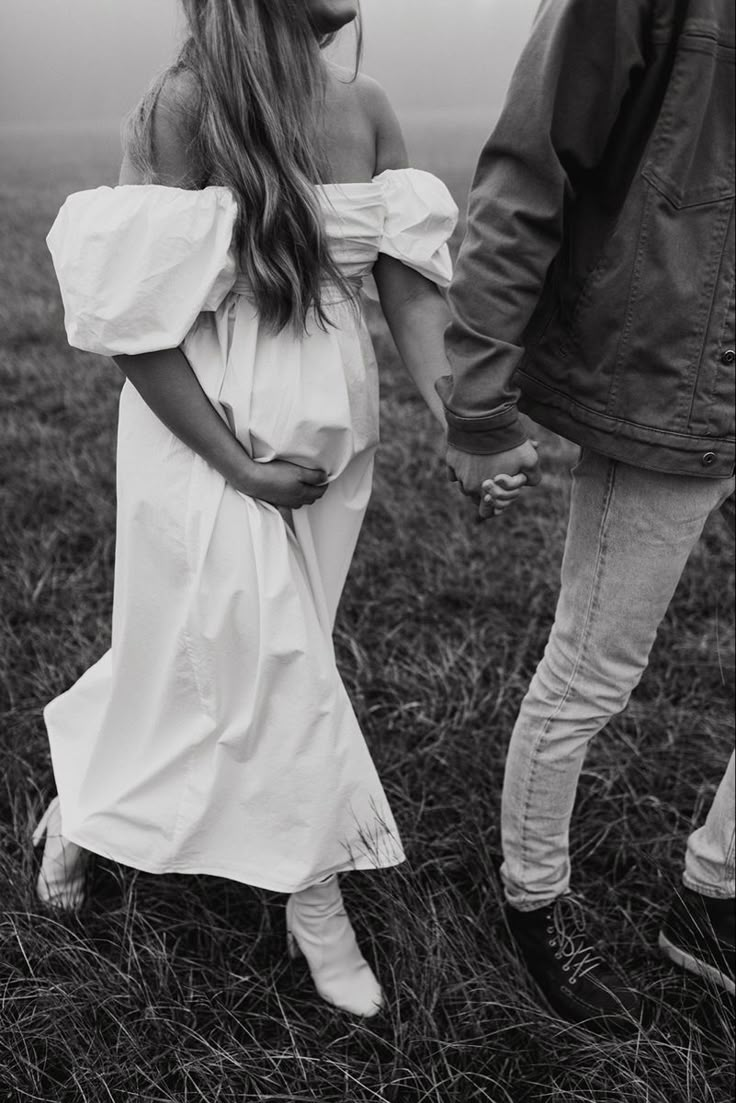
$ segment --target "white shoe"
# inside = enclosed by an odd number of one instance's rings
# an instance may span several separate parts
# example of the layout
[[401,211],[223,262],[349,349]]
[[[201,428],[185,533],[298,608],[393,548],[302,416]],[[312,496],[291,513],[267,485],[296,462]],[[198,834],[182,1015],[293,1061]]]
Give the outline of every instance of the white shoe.
[[33,833],[33,846],[37,847],[45,838],[44,850],[36,887],[38,899],[43,903],[56,909],[76,912],[82,907],[86,896],[86,875],[89,853],[61,835],[61,819],[58,796],[51,801]]
[[286,908],[287,935],[289,955],[294,959],[300,951],[305,957],[318,993],[328,1003],[358,1016],[369,1017],[379,1013],[385,1001],[379,983],[359,950],[353,929],[346,914],[336,875],[290,896]]

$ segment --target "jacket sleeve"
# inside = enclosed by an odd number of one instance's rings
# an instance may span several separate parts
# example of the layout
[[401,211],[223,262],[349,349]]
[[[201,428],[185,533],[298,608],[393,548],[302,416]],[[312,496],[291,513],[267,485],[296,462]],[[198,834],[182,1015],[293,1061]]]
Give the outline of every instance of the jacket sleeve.
[[516,409],[519,392],[512,379],[523,353],[523,334],[538,302],[548,269],[562,244],[564,207],[575,196],[575,181],[599,164],[635,74],[645,66],[647,27],[652,15],[653,0],[543,0],[527,43],[515,71],[501,116],[480,157],[470,196],[467,230],[459,255],[450,297],[453,318],[447,332],[448,356],[453,374],[437,384],[446,406],[449,443],[465,451],[490,454],[504,451],[526,440]]

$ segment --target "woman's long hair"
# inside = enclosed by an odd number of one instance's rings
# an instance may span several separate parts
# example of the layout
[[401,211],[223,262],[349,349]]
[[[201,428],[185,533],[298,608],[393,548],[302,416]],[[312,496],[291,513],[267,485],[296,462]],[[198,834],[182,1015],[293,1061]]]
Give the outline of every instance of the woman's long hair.
[[324,96],[325,68],[319,51],[330,39],[318,40],[311,26],[303,0],[182,0],[190,32],[174,65],[161,75],[127,121],[126,143],[129,154],[148,182],[156,182],[156,155],[153,138],[155,108],[161,92],[169,79],[186,73],[196,90],[193,105],[185,105],[192,114],[192,187],[220,184],[233,190],[239,209],[235,239],[241,263],[262,321],[278,332],[290,324],[303,331],[312,312],[321,326],[330,324],[323,303],[324,280],[337,287],[338,298],[352,299],[354,292],[331,256],[314,185],[325,180],[318,123]]

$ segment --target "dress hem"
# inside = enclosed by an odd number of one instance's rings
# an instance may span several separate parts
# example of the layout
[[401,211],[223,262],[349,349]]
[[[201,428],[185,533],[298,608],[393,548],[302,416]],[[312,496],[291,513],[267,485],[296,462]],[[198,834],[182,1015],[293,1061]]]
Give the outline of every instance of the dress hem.
[[391,868],[401,864],[407,859],[402,850],[399,856],[378,861],[370,857],[365,856],[325,868],[297,884],[277,883],[275,878],[266,878],[243,870],[225,866],[199,865],[192,863],[181,865],[167,863],[159,864],[144,861],[119,849],[114,853],[108,850],[103,851],[98,844],[92,843],[80,831],[68,831],[64,828],[64,838],[78,846],[101,858],[153,875],[176,874],[195,876],[209,876],[220,877],[266,891],[291,894],[301,891],[332,875],[354,871]]

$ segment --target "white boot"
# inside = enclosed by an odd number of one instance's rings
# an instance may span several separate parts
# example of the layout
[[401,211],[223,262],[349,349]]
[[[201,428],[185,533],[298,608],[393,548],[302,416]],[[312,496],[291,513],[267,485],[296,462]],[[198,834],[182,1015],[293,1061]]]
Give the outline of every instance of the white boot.
[[287,933],[289,954],[294,958],[300,951],[305,957],[318,993],[329,1003],[353,1014],[368,1017],[376,1015],[383,1005],[383,996],[379,983],[359,950],[353,929],[345,911],[337,879],[334,875],[328,879],[290,896],[286,908]]
[[50,907],[68,911],[78,911],[85,901],[86,873],[89,853],[61,835],[61,819],[58,796],[50,802],[33,835],[33,847],[37,846],[45,839],[44,851],[36,888],[38,899]]

